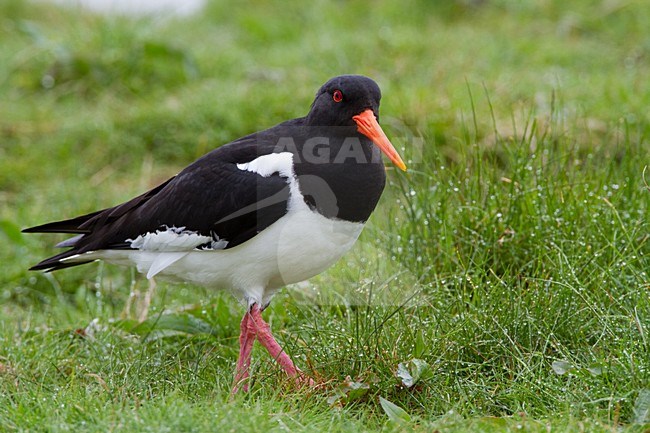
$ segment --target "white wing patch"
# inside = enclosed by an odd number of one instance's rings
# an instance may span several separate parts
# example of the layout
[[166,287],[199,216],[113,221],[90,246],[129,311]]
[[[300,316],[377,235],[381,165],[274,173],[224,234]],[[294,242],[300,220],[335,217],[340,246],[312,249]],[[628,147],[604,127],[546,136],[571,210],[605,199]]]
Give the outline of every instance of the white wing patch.
[[147,272],[147,278],[150,279],[185,256],[198,247],[202,246],[201,250],[217,250],[226,248],[228,241],[210,236],[202,235],[194,231],[188,230],[184,227],[173,227],[168,227],[164,230],[159,230],[141,235],[134,239],[126,239],[130,243],[131,248],[146,252],[157,253],[151,263]]
[[290,195],[288,205],[288,211],[308,208],[300,191],[297,178],[296,178],[293,166],[293,154],[289,152],[280,152],[263,155],[247,163],[237,164],[237,166],[240,170],[253,172],[258,174],[263,177],[268,177],[277,172],[281,177],[285,177],[290,188]]
[[276,172],[281,176],[291,179],[294,175],[293,164],[293,154],[289,152],[283,152],[279,153],[273,153],[261,156],[247,163],[237,164],[237,166],[240,170],[253,172],[258,174],[263,177],[268,177]]
[[221,239],[216,240],[211,236],[202,235],[194,231],[185,230],[185,227],[167,227],[166,230],[159,230],[141,235],[134,239],[127,239],[126,241],[131,243],[131,248],[143,251],[158,252],[173,252],[190,251],[202,245],[209,244],[203,248],[208,250],[215,249],[223,249],[227,246],[228,241]]
[[163,252],[157,255],[150,267],[146,275],[147,279],[150,279],[163,270],[177,261],[189,254],[189,251],[185,252]]

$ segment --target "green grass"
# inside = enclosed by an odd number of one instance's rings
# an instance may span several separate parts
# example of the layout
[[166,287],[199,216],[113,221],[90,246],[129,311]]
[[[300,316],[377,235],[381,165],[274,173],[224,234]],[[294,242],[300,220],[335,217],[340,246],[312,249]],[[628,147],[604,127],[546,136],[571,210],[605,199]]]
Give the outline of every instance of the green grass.
[[[9,0],[0,7],[0,432],[277,431],[647,431],[650,427],[650,193],[650,143],[650,63],[650,11],[643,2],[518,2],[514,1],[394,2],[245,2],[235,6],[212,2],[201,15],[183,20],[129,19],[82,14],[48,5]],[[340,73],[361,73],[374,77],[383,88],[382,123],[411,168],[405,175],[392,170],[381,202],[356,248],[328,272],[279,294],[265,314],[277,336],[303,369],[326,385],[316,390],[293,390],[263,350],[254,350],[252,392],[229,398],[242,308],[229,296],[197,287],[159,283],[148,321],[137,325],[133,310],[147,282],[130,270],[95,264],[46,275],[25,270],[50,252],[56,237],[19,234],[21,228],[114,205],[162,181],[208,150],[244,134],[305,113],[319,84]],[[405,367],[415,379],[413,387],[405,387]],[[130,312],[126,309],[132,291],[136,297]]]

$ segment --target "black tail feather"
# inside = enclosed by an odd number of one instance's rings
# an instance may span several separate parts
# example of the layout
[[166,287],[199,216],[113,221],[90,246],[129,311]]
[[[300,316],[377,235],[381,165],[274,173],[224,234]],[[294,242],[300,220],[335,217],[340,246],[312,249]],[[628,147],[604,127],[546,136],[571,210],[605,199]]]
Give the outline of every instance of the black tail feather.
[[49,269],[45,272],[50,272],[66,268],[82,265],[96,261],[97,260],[88,260],[84,261],[71,263],[61,263],[59,264],[55,267]]
[[68,251],[64,252],[48,258],[29,268],[29,270],[33,271],[44,270],[47,272],[49,272],[74,266],[76,266],[92,262],[94,259],[79,261],[61,261],[67,258],[73,256],[77,254],[73,249]]
[[29,228],[23,229],[22,232],[27,233],[89,233],[89,229],[80,229],[81,225],[98,214],[103,211],[98,211],[92,213],[66,220],[52,222]]
[[[84,257],[83,254],[94,250],[130,248],[130,243],[125,240],[130,235],[118,236],[113,239],[112,224],[139,207],[155,196],[167,185],[172,181],[173,177],[154,188],[120,205],[108,208],[66,220],[52,222],[22,230],[25,233],[63,233],[79,235],[58,243],[56,247],[71,248],[66,251],[45,259],[30,268],[35,271],[39,270],[48,272],[89,263],[97,259]],[[148,226],[144,226],[143,233],[151,230]],[[81,255],[73,260],[65,260],[76,255]],[[118,225],[116,231],[120,232],[122,226]],[[136,230],[134,238],[139,234]]]

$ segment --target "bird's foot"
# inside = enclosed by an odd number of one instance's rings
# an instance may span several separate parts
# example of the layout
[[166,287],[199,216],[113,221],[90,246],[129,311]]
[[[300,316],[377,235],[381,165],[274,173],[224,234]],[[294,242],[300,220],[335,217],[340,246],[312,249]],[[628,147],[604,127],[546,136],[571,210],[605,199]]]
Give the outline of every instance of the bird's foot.
[[[299,371],[292,377],[287,378],[290,384],[289,387],[295,386],[298,389],[310,388],[315,389],[321,386],[314,379],[301,371]],[[233,396],[241,391],[245,393],[249,391],[249,386],[250,378],[248,374],[242,374],[237,371],[235,378],[233,387],[231,391],[231,396]]]
[[295,382],[296,386],[302,388],[304,387],[315,388],[317,385],[314,379],[306,374],[300,370],[297,370],[297,374],[295,376]]

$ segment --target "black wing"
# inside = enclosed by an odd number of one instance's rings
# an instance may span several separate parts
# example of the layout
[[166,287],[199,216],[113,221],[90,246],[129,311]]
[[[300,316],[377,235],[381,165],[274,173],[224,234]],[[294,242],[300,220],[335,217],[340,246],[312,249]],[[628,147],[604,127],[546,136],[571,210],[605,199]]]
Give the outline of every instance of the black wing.
[[23,230],[27,232],[79,233],[77,237],[63,243],[59,246],[71,246],[72,249],[44,260],[29,269],[36,270],[56,270],[83,263],[60,262],[61,260],[74,255],[96,250],[131,248],[127,240],[168,227],[181,227],[205,236],[228,241],[226,248],[231,248],[247,241],[286,214],[289,195],[287,179],[276,174],[266,177],[239,169],[236,164],[249,162],[261,155],[272,152],[272,146],[262,146],[254,134],[212,151],[193,163],[176,176],[153,189],[129,201],[117,206],[71,219],[42,225]]

